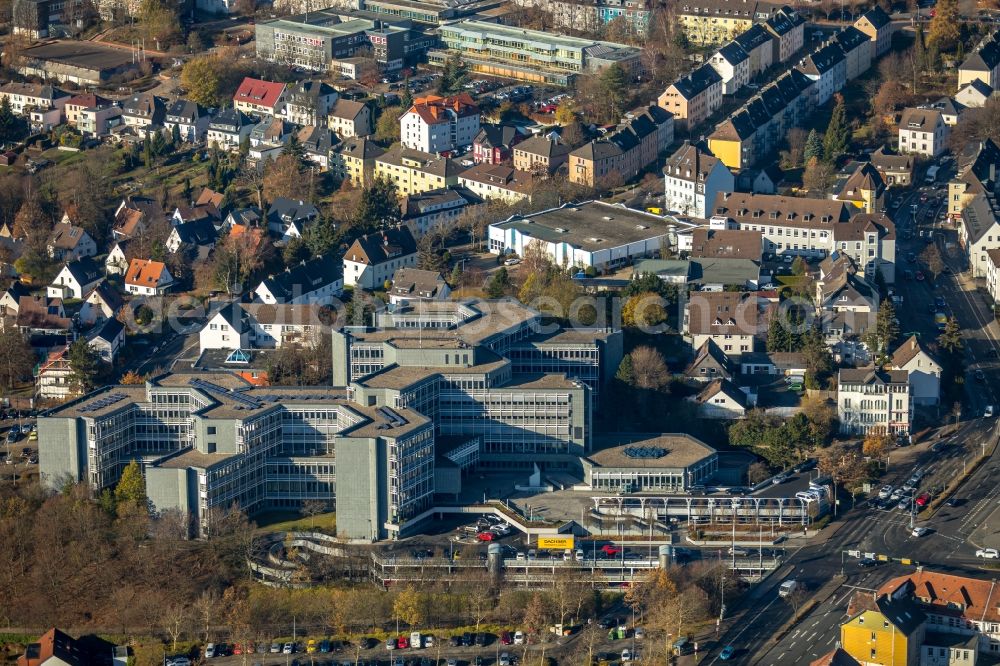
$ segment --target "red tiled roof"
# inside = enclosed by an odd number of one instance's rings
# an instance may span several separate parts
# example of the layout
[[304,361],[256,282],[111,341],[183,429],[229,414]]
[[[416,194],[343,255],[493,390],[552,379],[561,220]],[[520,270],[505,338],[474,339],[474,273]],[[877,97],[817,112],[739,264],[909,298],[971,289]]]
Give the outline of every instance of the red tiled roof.
[[245,77],[234,96],[234,102],[240,102],[273,108],[277,103],[285,88],[285,84],[277,82],[271,82]]
[[158,285],[160,276],[162,275],[165,269],[165,263],[150,260],[136,259],[132,259],[129,266],[125,282],[133,285],[147,287]]
[[447,117],[445,111],[450,110],[460,117],[476,114],[480,111],[469,94],[464,92],[455,96],[447,97],[440,97],[431,95],[415,99],[413,104],[408,111],[418,114],[426,124],[436,124],[444,121]]

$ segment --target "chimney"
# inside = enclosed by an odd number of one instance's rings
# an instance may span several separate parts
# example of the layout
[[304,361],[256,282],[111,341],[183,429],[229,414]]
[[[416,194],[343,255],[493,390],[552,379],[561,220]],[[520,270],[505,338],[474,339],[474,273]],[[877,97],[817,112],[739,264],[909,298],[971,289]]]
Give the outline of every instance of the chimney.
[[911,349],[916,349],[917,347],[917,343],[916,338],[915,336],[911,338]]

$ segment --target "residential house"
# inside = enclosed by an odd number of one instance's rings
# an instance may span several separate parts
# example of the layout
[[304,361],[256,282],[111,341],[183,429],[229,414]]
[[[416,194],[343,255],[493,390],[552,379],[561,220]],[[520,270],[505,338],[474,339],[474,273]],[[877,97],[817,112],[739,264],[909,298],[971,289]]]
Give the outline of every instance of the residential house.
[[342,181],[347,180],[356,186],[369,187],[374,179],[376,160],[383,155],[385,151],[371,139],[354,137],[347,138],[341,143],[332,148],[329,158],[329,167],[335,177]]
[[331,305],[333,299],[342,295],[344,283],[342,262],[321,255],[317,255],[294,266],[286,268],[284,272],[270,276],[262,281],[253,291],[254,298],[262,303]]
[[842,49],[832,43],[827,43],[801,60],[797,68],[808,78],[814,82],[814,100],[816,106],[821,106],[831,99],[833,95],[841,90],[847,82],[847,60]]
[[873,214],[884,210],[885,183],[877,168],[868,161],[859,165],[850,175],[837,193],[832,196],[835,200],[848,202],[864,212]]
[[859,339],[875,321],[880,299],[877,287],[858,272],[854,261],[848,256],[835,252],[820,263],[819,278],[816,282],[816,294],[817,310],[826,340],[834,352],[844,357],[854,357],[854,346],[840,344],[848,340]]
[[301,237],[307,226],[319,218],[319,210],[310,202],[299,200],[295,200],[283,197],[277,197],[271,204],[266,214],[267,228],[272,235],[277,236],[286,241],[293,237]]
[[879,6],[877,5],[867,11],[854,23],[854,27],[866,35],[873,44],[872,57],[876,59],[881,57],[887,53],[891,47],[893,28],[891,17]]
[[396,270],[391,279],[392,285],[388,292],[390,305],[404,305],[413,301],[438,300],[446,300],[452,291],[439,272],[404,267]]
[[944,153],[949,133],[949,129],[940,110],[929,108],[909,108],[904,109],[898,127],[899,149],[901,153],[912,153],[934,158]]
[[481,204],[484,200],[467,188],[458,186],[437,190],[433,190],[404,197],[401,204],[401,223],[410,229],[413,236],[418,239],[433,229],[447,233],[454,228],[463,212],[467,211],[469,207]]
[[724,95],[731,95],[735,94],[750,82],[750,59],[746,52],[734,40],[723,46],[708,59],[708,63],[718,73],[722,80],[722,91]]
[[243,140],[247,139],[255,124],[252,118],[235,108],[225,108],[214,116],[209,123],[206,138],[207,144],[216,146],[220,150],[232,152],[238,150]]
[[905,370],[909,376],[912,400],[915,405],[937,405],[940,400],[940,385],[942,366],[925,347],[917,336],[913,335],[902,343],[892,355],[892,370]]
[[704,64],[672,84],[658,97],[657,106],[673,114],[679,128],[691,133],[704,122],[722,105],[723,95],[722,78],[710,64]]
[[304,150],[306,159],[315,165],[321,171],[327,171],[330,166],[330,155],[335,144],[339,141],[329,128],[322,126],[306,126],[298,134],[298,141]]
[[357,239],[345,253],[343,259],[344,286],[353,286],[370,290],[381,288],[384,283],[392,277],[399,268],[416,266],[417,250],[415,239],[407,227],[397,227],[365,235]]
[[[760,265],[763,253],[762,246],[762,233],[754,231],[747,231],[724,228],[715,228],[695,227],[689,234],[684,234],[690,238],[690,245],[686,251],[691,258],[704,259],[738,259],[751,261]],[[679,246],[682,240],[679,234]]]
[[734,374],[734,367],[730,358],[724,354],[713,339],[707,339],[697,350],[695,357],[683,372],[688,379],[700,382],[707,382],[719,379],[731,380]]
[[184,99],[179,99],[167,105],[163,123],[166,130],[172,134],[176,125],[181,140],[188,143],[196,143],[205,139],[212,118],[207,109],[192,101]]
[[17,658],[17,666],[88,666],[94,663],[104,661],[108,655],[100,654],[95,655],[88,645],[71,637],[58,629],[52,628],[40,637],[37,642],[27,644],[25,653]]
[[319,314],[319,307],[314,305],[287,304],[244,303],[228,303],[209,316],[208,321],[199,333],[201,353],[208,349],[260,349],[279,348],[288,344],[312,345],[317,341],[323,327]]
[[513,147],[528,137],[518,126],[499,124],[482,124],[478,133],[473,140],[473,159],[475,163],[499,164],[511,160]]
[[126,254],[126,249],[128,244],[128,240],[122,240],[115,243],[105,259],[105,271],[107,275],[123,275],[128,269],[129,260]]
[[720,192],[732,192],[735,188],[735,179],[733,174],[723,162],[699,146],[685,141],[683,145],[668,158],[663,169],[665,184],[665,208],[670,211],[699,218],[711,217],[708,211]]
[[961,212],[958,228],[959,243],[967,256],[973,277],[977,278],[986,277],[988,270],[988,250],[1000,248],[1000,224],[997,219],[1000,214],[994,195],[976,194]]
[[862,666],[862,662],[857,661],[854,657],[851,656],[841,648],[838,647],[833,650],[810,662],[808,666]]
[[72,261],[86,257],[94,257],[97,253],[97,247],[95,241],[84,229],[69,222],[68,217],[64,216],[63,221],[55,225],[49,239],[47,247],[49,257],[58,261]]
[[234,227],[253,228],[259,228],[264,220],[260,210],[253,206],[234,210],[229,213],[223,222],[222,230],[228,231],[231,235]]
[[761,375],[785,377],[798,376],[804,376],[807,372],[808,366],[804,354],[797,352],[756,352],[748,354],[741,355],[739,368],[740,374],[747,376]]
[[174,284],[174,279],[163,262],[134,258],[130,262],[125,278],[125,288],[128,293],[140,295],[160,296],[166,294]]
[[480,163],[460,173],[459,184],[468,189],[483,199],[497,199],[510,203],[515,203],[522,200],[530,200],[533,193],[542,181],[540,176],[536,178],[532,173],[518,170],[502,164]]
[[718,420],[731,420],[743,418],[748,407],[747,395],[739,388],[727,379],[718,378],[713,380],[697,394],[687,399],[697,405],[696,411],[698,418]]
[[682,333],[685,338],[691,341],[692,347],[699,348],[708,340],[712,340],[727,357],[738,357],[743,354],[755,351],[755,338],[760,334],[761,314],[757,298],[750,292],[693,292],[684,306]]
[[97,354],[102,362],[109,364],[113,364],[125,342],[125,327],[119,320],[112,318],[101,321],[87,336],[87,343]]
[[1000,29],[985,36],[977,46],[976,50],[970,54],[958,68],[958,79],[957,84],[959,89],[977,79],[981,81],[991,88],[996,90],[1000,83]]
[[237,110],[247,114],[259,116],[279,116],[286,97],[286,85],[279,82],[272,82],[246,77],[241,83],[233,97],[234,107]]
[[630,113],[614,132],[574,150],[569,155],[569,178],[571,182],[591,187],[609,183],[626,182],[636,177],[658,159],[659,155],[673,142],[674,128],[674,117],[654,104]]
[[[74,322],[66,314],[62,299],[28,295],[20,297],[13,321],[14,326],[29,340],[33,348],[40,349],[52,348],[64,345],[74,340]],[[10,320],[4,320],[5,327]]]
[[748,56],[749,78],[753,78],[766,71],[773,63],[773,55],[775,38],[763,25],[758,23],[733,38],[733,42],[741,48]]
[[758,0],[684,0],[676,8],[679,21],[690,41],[699,45],[709,45],[722,43],[736,35],[747,31],[756,23],[766,21],[781,5]]
[[987,100],[991,98],[995,93],[994,89],[989,86],[981,80],[977,78],[961,87],[954,97],[955,102],[966,108],[980,108],[984,106]]
[[528,172],[552,174],[569,159],[570,147],[560,140],[538,135],[519,142],[513,147],[513,164],[515,169]]
[[0,320],[10,317],[14,317],[18,314],[20,298],[24,296],[30,296],[30,290],[28,286],[18,280],[14,280],[10,285],[0,296]]
[[101,266],[89,257],[84,257],[65,264],[47,288],[47,295],[51,298],[60,298],[65,299],[69,298],[80,299],[104,279],[104,272]]
[[58,110],[60,117],[66,105],[71,98],[70,94],[50,85],[27,83],[20,83],[12,81],[0,86],[0,100],[6,99],[10,106],[13,113],[28,117],[33,110]]
[[928,664],[921,657],[921,647],[925,640],[925,630],[926,616],[914,602],[902,596],[895,598],[884,595],[876,595],[866,590],[856,592],[848,607],[848,619],[841,624],[840,644],[845,652],[863,664],[875,664],[887,666],[909,666],[915,664]]
[[874,44],[867,35],[855,27],[849,26],[832,35],[831,42],[839,47],[844,54],[846,66],[846,80],[851,81],[868,71],[874,58]]
[[873,367],[860,368],[843,368],[838,371],[837,388],[837,412],[841,435],[864,436],[872,427],[899,437],[908,437],[910,428],[912,405],[908,372],[904,370],[884,370]]
[[294,131],[294,127],[281,118],[268,117],[252,127],[249,137],[250,149],[247,157],[258,164],[268,160],[276,159],[290,140]]
[[361,102],[339,98],[327,115],[328,127],[342,138],[365,137],[370,135],[372,131],[371,111],[368,105]]
[[931,108],[936,109],[941,112],[943,121],[949,128],[957,125],[959,118],[966,108],[958,103],[953,98],[947,97],[943,97],[938,100],[929,104],[921,105],[922,108]]
[[765,21],[764,27],[774,38],[772,45],[772,63],[787,62],[804,46],[804,39],[805,19],[796,11],[790,7],[784,5]]
[[[69,345],[64,345],[60,349],[49,352],[45,361],[40,364],[36,379],[38,396],[46,399],[65,400],[81,393],[74,380],[74,373],[68,358]],[[61,666],[63,661],[61,657],[56,660],[51,657],[43,660]],[[73,664],[77,662],[71,661],[66,663]],[[45,641],[45,635],[41,639]]]
[[[990,196],[998,191],[1000,183],[998,176],[1000,169],[1000,148],[991,138],[980,141],[969,141],[956,156],[956,175],[948,184],[948,214],[950,219],[958,222],[964,209],[976,195]],[[960,241],[964,232],[959,228]]]
[[925,614],[927,635],[921,656],[921,664],[975,664],[976,654],[949,655],[950,661],[925,661],[941,654],[929,654],[930,640],[933,634],[971,639],[971,646],[962,645],[957,649],[968,649],[986,656],[994,656],[1000,652],[1000,588],[995,579],[975,578],[933,571],[925,567],[920,567],[911,573],[892,578],[881,584],[877,594],[912,602]]
[[398,192],[403,195],[416,194],[459,184],[458,178],[463,169],[455,160],[430,153],[413,150],[398,145],[376,158],[374,175],[395,183]]
[[184,245],[191,247],[203,258],[207,256],[208,252],[215,247],[218,237],[214,219],[209,217],[201,218],[179,224],[173,227],[167,239],[165,246],[169,252],[175,253]]
[[986,251],[987,257],[986,273],[985,277],[987,290],[993,300],[993,304],[1000,304],[1000,249],[990,249]]
[[871,163],[879,172],[883,180],[888,187],[898,186],[907,187],[912,183],[914,164],[914,158],[910,155],[889,153],[884,146],[870,154],[869,158]]
[[320,80],[306,80],[289,84],[285,92],[285,100],[283,110],[283,116],[290,123],[302,126],[317,126],[325,123],[329,113],[339,98],[339,93],[330,85]]
[[166,105],[165,100],[149,92],[136,94],[122,101],[122,121],[125,126],[131,128],[140,137],[145,137],[148,132],[162,129],[166,114]]
[[78,128],[81,114],[85,109],[113,105],[111,101],[92,93],[82,93],[71,97],[67,100],[63,108],[66,123]]
[[85,108],[79,111],[78,117],[77,128],[83,136],[92,138],[106,136],[115,128],[121,124],[122,108],[115,103],[109,103],[100,106]]
[[153,225],[165,219],[164,212],[157,202],[149,198],[143,197],[125,197],[116,210],[112,229],[113,237],[117,240],[129,238],[143,233]]
[[403,147],[428,153],[440,153],[454,150],[460,147],[471,146],[480,129],[480,110],[468,93],[462,93],[451,97],[428,96],[415,99],[413,105],[399,118],[401,142]]
[[105,319],[116,318],[123,305],[123,300],[117,291],[107,281],[100,283],[85,296],[79,314],[79,320],[82,326],[92,326],[100,321]]

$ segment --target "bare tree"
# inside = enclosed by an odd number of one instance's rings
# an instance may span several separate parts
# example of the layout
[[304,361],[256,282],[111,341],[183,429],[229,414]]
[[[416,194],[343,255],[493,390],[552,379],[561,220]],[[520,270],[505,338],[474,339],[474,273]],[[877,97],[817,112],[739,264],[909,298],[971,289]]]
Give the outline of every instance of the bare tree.
[[219,597],[213,590],[204,590],[202,593],[194,602],[193,610],[197,616],[204,636],[203,640],[207,643],[210,637],[210,624],[212,620],[216,615],[219,607]]
[[166,633],[170,636],[172,643],[171,651],[176,651],[178,641],[186,629],[190,618],[190,609],[182,604],[178,603],[174,603],[167,607],[163,612],[162,619]]
[[322,500],[307,500],[302,504],[301,513],[310,519],[310,528],[315,529],[315,517],[329,511],[329,507],[328,503]]

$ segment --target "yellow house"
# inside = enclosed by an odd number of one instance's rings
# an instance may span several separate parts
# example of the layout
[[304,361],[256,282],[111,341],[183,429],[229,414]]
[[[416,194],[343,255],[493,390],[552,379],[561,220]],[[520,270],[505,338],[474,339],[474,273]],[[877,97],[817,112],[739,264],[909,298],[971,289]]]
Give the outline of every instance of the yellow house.
[[458,176],[462,169],[454,160],[436,155],[397,146],[375,159],[375,177],[382,177],[394,183],[400,195],[417,194],[458,184]]
[[924,641],[926,614],[907,597],[892,598],[886,594],[875,599],[870,593],[858,592],[848,608],[849,619],[841,625],[841,644],[844,651],[860,662],[870,666],[909,666],[920,663],[920,647]]
[[746,110],[741,110],[720,123],[709,137],[708,142],[709,150],[728,167],[735,170],[741,169],[752,164],[754,156],[753,143],[756,129]]
[[690,41],[700,45],[719,44],[730,40],[749,29],[754,23],[767,21],[782,5],[748,0],[680,0],[676,5],[679,21]]
[[867,213],[874,214],[882,211],[886,188],[885,183],[880,173],[870,162],[866,162],[857,168],[848,178],[834,199],[847,202]]
[[372,141],[364,138],[349,138],[332,150],[330,156],[330,170],[342,181],[351,181],[354,186],[369,187],[374,179],[375,161],[384,154],[384,150]]

